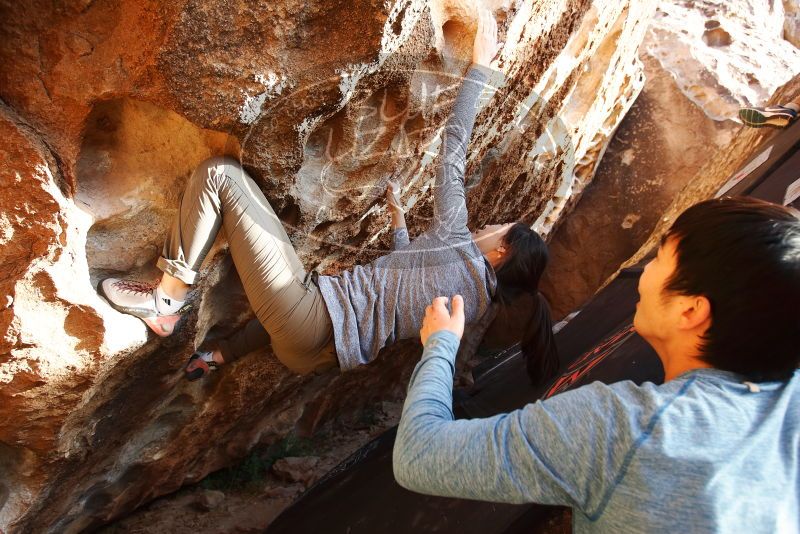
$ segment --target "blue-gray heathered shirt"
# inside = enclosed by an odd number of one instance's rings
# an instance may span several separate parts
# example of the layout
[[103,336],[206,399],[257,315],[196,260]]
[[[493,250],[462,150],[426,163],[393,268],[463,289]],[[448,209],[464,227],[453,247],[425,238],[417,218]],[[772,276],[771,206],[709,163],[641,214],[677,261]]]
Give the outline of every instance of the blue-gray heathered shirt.
[[399,340],[418,336],[425,309],[436,296],[460,294],[464,297],[467,323],[476,322],[488,311],[496,285],[495,273],[473,241],[467,226],[467,213],[464,185],[467,146],[469,142],[478,105],[478,98],[484,87],[488,75],[474,65],[467,73],[444,129],[433,191],[434,201],[433,221],[429,229],[409,244],[406,231],[395,232],[395,250],[367,265],[353,267],[337,276],[319,276],[318,284],[332,321],[336,352],[342,370],[347,370],[372,361],[383,347]]
[[574,532],[637,533],[683,532],[700,533],[797,533],[800,528],[798,460],[800,442],[800,370],[788,381],[749,385],[734,373],[713,369],[696,369],[658,386],[648,382],[639,387],[629,381],[606,385],[598,382],[536,402],[516,411],[484,419],[452,420],[453,361],[460,340],[449,331],[432,334],[411,379],[394,450],[394,471],[397,481],[406,488],[428,494],[515,503],[531,502],[572,506]]

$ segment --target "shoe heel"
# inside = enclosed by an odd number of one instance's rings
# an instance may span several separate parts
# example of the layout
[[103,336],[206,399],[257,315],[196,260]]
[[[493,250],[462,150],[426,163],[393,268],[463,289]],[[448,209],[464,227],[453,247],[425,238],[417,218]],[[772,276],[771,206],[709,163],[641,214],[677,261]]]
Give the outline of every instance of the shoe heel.
[[186,378],[190,381],[194,381],[199,379],[203,377],[205,373],[204,369],[198,368],[190,372],[186,372],[185,374]]
[[176,315],[172,315],[144,318],[143,320],[152,331],[157,335],[161,337],[165,337],[170,335],[174,332],[175,327],[181,316],[177,314]]
[[194,353],[190,358],[185,370],[185,377],[190,381],[194,381],[203,377],[210,369],[209,365],[202,359],[198,353]]

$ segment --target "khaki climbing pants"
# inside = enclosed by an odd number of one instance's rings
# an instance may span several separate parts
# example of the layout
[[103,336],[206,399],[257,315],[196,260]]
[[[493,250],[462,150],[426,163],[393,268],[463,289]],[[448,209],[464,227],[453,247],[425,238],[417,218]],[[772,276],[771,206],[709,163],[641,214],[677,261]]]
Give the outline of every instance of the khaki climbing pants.
[[201,163],[188,182],[180,203],[179,211],[174,221],[157,264],[160,269],[190,285],[195,282],[199,268],[213,243],[219,230],[223,228],[229,244],[231,255],[251,306],[257,318],[228,339],[219,342],[223,357],[228,362],[270,343],[278,359],[291,370],[299,373],[318,372],[338,365],[334,345],[331,319],[316,282],[305,271],[280,221],[260,189],[235,159],[219,157]]

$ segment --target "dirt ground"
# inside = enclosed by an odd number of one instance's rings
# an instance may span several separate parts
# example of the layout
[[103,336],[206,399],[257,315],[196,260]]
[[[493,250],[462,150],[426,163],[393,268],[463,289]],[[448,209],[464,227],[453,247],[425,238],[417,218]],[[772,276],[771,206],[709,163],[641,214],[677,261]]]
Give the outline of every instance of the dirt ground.
[[[98,531],[103,534],[150,534],[156,532],[175,534],[239,534],[261,532],[311,484],[351,454],[398,422],[402,406],[400,402],[383,402],[372,410],[361,414],[356,420],[336,421],[308,440],[292,440],[252,454],[239,465],[212,474],[201,482],[155,500],[125,517]],[[275,474],[279,458],[297,458],[301,466],[288,476]]]

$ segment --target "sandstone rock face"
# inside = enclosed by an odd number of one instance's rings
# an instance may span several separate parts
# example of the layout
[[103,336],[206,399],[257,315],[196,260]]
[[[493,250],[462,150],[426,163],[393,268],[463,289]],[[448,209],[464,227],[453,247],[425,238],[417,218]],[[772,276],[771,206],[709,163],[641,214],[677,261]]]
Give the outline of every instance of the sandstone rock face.
[[784,15],[783,36],[786,40],[798,48],[800,48],[800,4],[794,0],[783,0]]
[[[152,265],[190,169],[209,155],[227,154],[241,158],[286,224],[306,267],[332,271],[384,254],[389,233],[381,199],[387,177],[393,172],[401,181],[412,236],[427,225],[439,133],[470,57],[477,2],[446,0],[274,2],[231,3],[213,0],[20,2],[1,1],[0,131],[0,261],[0,530],[8,532],[74,532],[95,527],[242,457],[253,445],[273,442],[291,432],[310,433],[337,414],[383,399],[401,397],[420,348],[413,340],[385,350],[378,362],[351,373],[301,377],[289,373],[267,352],[251,355],[197,384],[182,381],[182,364],[195,347],[209,336],[225,335],[251,315],[222,238],[210,254],[190,312],[175,336],[155,340],[138,319],[117,313],[93,292],[95,283],[107,274],[125,272],[144,278],[158,276]],[[609,138],[642,87],[643,78],[636,52],[655,7],[654,1],[590,2],[586,0],[509,1],[483,1],[498,17],[503,50],[476,123],[468,166],[472,225],[521,218],[546,232],[562,217],[575,195],[591,181]]]
[[542,289],[551,302],[555,316],[562,317],[580,307],[648,238],[664,212],[677,195],[717,151],[728,145],[738,129],[738,106],[746,104],[763,105],[779,86],[800,70],[800,51],[782,39],[781,25],[783,20],[780,4],[773,3],[771,10],[764,3],[741,0],[726,2],[705,1],[691,2],[664,0],[659,5],[640,52],[647,80],[642,93],[621,124],[606,152],[595,180],[582,197],[570,216],[559,225],[550,242],[551,262],[543,280]]
[[558,226],[549,243],[550,263],[540,286],[550,303],[554,316],[560,318],[581,307],[613,272],[646,241],[662,214],[677,194],[715,152],[728,143],[739,126],[732,121],[713,121],[678,89],[671,75],[662,69],[654,58],[645,54],[642,58],[645,68],[646,81],[644,89],[616,132],[603,158],[594,181],[586,190],[570,215]]
[[[636,264],[658,245],[661,237],[684,210],[699,201],[714,197],[718,190],[751,158],[755,155],[760,147],[778,134],[778,130],[769,128],[756,129],[743,127],[724,148],[717,152],[700,168],[696,174],[676,196],[663,213],[653,231],[639,249],[623,264],[621,268]],[[800,73],[779,88],[768,102],[772,104],[800,99]]]
[[[763,105],[777,89],[800,71],[800,51],[791,42],[784,39],[784,21],[791,26],[792,11],[797,12],[797,2],[765,2],[758,0],[701,0],[690,2],[675,0],[665,0],[660,3],[643,46],[644,50],[658,60],[664,69],[671,73],[681,91],[710,117],[716,120],[726,120],[737,117],[738,108],[743,105]],[[795,4],[786,9],[784,18],[784,5]]]

